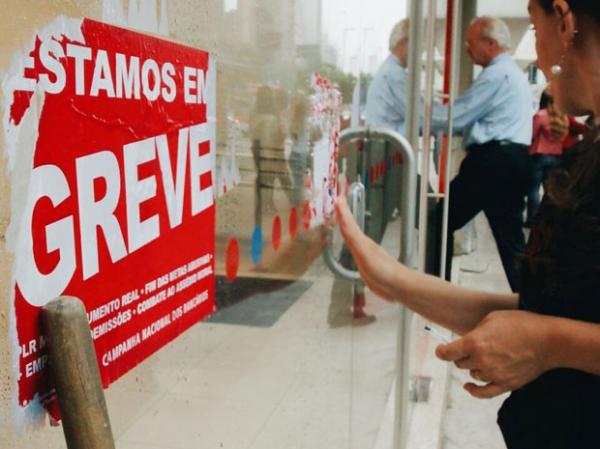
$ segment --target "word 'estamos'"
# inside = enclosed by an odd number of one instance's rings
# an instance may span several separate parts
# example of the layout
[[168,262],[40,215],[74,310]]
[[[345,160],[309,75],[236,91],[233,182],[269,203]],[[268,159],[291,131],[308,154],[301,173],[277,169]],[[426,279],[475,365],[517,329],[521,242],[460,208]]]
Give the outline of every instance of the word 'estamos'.
[[[179,92],[183,90],[183,99],[186,104],[206,104],[207,87],[205,70],[186,66],[177,67],[170,62],[159,63],[151,58],[142,60],[137,56],[131,56],[116,52],[112,54],[103,49],[95,50],[87,46],[70,43],[64,45],[55,40],[47,39],[41,42],[39,49],[39,60],[42,70],[39,75],[39,87],[48,94],[60,94],[68,85],[70,75],[74,80],[74,93],[79,96],[89,95],[94,98],[102,94],[109,98],[130,99],[141,100],[142,96],[149,101],[161,100],[170,103],[175,101]],[[22,90],[33,91],[36,85],[36,79],[24,77]],[[25,70],[33,70],[37,62],[32,56],[26,59]],[[178,89],[177,82],[183,83]]]

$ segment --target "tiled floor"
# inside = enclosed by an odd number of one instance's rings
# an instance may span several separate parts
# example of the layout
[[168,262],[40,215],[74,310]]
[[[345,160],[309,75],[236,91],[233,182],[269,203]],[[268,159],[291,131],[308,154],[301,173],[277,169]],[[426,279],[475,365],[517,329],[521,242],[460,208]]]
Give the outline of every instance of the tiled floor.
[[[325,306],[320,316],[315,315],[313,323],[287,327],[283,322],[276,328],[267,329],[204,323],[197,326],[180,341],[168,348],[117,383],[108,392],[108,400],[118,447],[123,448],[140,446],[175,449],[228,448],[283,448],[369,447],[362,445],[350,445],[351,439],[364,440],[376,435],[392,380],[393,345],[385,342],[395,339],[384,330],[394,328],[393,317],[385,307],[379,311],[380,320],[370,328],[330,330],[318,323],[325,318]],[[327,287],[316,282],[314,294]],[[319,301],[320,295],[311,296],[313,302]],[[207,345],[202,351],[196,347]]]
[[[378,317],[376,322],[363,327],[329,328],[326,320],[332,278],[319,260],[305,276],[304,292],[273,321],[273,325],[261,327],[211,322],[200,323],[112,386],[106,393],[118,449],[286,449],[391,449],[392,429],[390,398],[394,381],[397,308],[369,296],[368,309]],[[443,439],[444,449],[499,449],[504,447],[495,424],[495,415],[500,401],[478,401],[469,397],[461,388],[461,373],[452,372]],[[461,273],[460,283],[479,288],[506,288],[491,236],[486,233],[485,224],[478,221],[479,251],[473,256],[490,265],[484,274]],[[439,424],[443,400],[415,406],[414,420],[421,420],[426,424],[413,423],[422,438],[411,438],[411,449],[437,449]],[[446,366],[433,357],[434,342],[422,332],[422,321],[414,320],[414,374],[429,374],[434,371],[446,373]],[[386,237],[386,247],[397,249],[397,229],[392,226]],[[444,381],[435,381],[433,389],[443,394]],[[471,265],[481,263],[477,260],[470,260]]]
[[205,322],[199,324],[110,387],[106,395],[118,449],[246,449],[318,448],[361,449],[373,447],[384,415],[394,376],[397,308],[381,301],[368,297],[368,309],[377,315],[377,321],[364,327],[329,328],[326,321],[332,277],[319,259],[305,279],[301,296],[283,309],[283,314],[261,327],[223,323]]
[[[462,387],[469,377],[468,373],[452,368],[449,385],[448,411],[446,412],[443,449],[502,449],[506,448],[496,422],[496,413],[504,400],[505,396],[488,400],[481,400],[471,397]],[[462,256],[461,265],[467,267],[469,271],[460,271],[458,279],[460,284],[470,288],[491,291],[510,291],[497,251],[494,240],[484,215],[479,215],[476,220],[478,247],[477,251],[467,256]],[[484,269],[481,273],[479,268]]]

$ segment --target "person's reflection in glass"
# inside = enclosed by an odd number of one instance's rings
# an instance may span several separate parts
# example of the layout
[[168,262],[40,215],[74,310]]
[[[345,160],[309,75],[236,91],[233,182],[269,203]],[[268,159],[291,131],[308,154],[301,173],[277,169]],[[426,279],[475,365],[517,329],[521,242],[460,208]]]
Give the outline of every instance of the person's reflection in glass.
[[293,182],[293,200],[294,204],[299,204],[304,198],[305,182],[308,166],[308,160],[310,152],[310,131],[308,121],[309,102],[306,93],[302,91],[297,91],[294,95],[290,106],[289,127],[289,132],[292,142],[291,152],[288,163]]
[[288,197],[292,200],[292,183],[288,170],[285,155],[285,130],[282,119],[288,101],[283,91],[274,89],[268,86],[262,86],[257,89],[255,108],[250,123],[250,134],[252,142],[252,151],[257,173],[255,184],[255,221],[258,226],[261,222],[262,213],[272,213],[276,210],[273,192],[277,178]]

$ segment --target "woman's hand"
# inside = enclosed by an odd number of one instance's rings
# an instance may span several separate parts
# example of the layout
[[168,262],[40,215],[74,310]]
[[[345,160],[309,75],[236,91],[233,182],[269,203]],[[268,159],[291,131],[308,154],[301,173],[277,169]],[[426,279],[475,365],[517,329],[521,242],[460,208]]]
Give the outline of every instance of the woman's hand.
[[464,387],[472,396],[479,398],[490,398],[522,387],[550,369],[547,357],[549,344],[547,336],[548,317],[524,311],[497,311],[489,314],[470,332],[457,341],[436,347],[436,355],[442,360],[454,362],[458,368],[470,370],[471,376],[485,385],[467,383]]
[[392,302],[397,300],[397,292],[394,284],[398,283],[398,274],[403,268],[401,264],[381,247],[363,233],[355,221],[353,217],[345,197],[341,196],[336,200],[335,207],[341,232],[348,248],[352,254],[363,281],[372,291],[382,298]]
[[515,309],[518,304],[518,296],[511,294],[496,294],[474,291],[455,286],[437,277],[415,271],[403,265],[372,240],[363,234],[354,219],[345,198],[339,197],[335,205],[339,225],[347,247],[351,252],[364,283],[376,294],[382,298],[392,302],[402,302],[404,306],[433,322],[461,334],[465,334],[472,330],[493,310]]
[[569,121],[567,115],[559,112],[553,107],[549,107],[548,109],[550,113],[550,126],[552,137],[557,141],[562,141],[568,136],[569,132]]

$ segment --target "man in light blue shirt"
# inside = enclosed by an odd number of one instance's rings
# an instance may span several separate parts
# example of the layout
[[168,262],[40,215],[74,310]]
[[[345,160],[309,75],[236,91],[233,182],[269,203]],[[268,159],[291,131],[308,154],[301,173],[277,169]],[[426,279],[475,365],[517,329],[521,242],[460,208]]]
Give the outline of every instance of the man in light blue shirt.
[[[407,74],[409,27],[409,19],[402,19],[393,26],[389,38],[389,49],[390,53],[380,66],[369,84],[365,107],[367,126],[388,129],[404,134],[406,115]],[[394,151],[389,143],[373,141],[366,143],[367,168],[382,160],[387,160],[385,175],[378,181],[370,179],[368,175],[362,177],[368,192],[367,207],[371,213],[366,232],[376,241],[381,241],[388,221],[398,207],[399,200],[397,193],[400,189],[399,169],[392,169],[391,159]]]
[[396,24],[390,33],[389,44],[390,54],[378,69],[371,82],[368,89],[366,103],[366,122],[368,126],[385,128],[404,133],[406,114],[407,72],[409,24],[408,19],[404,19]]
[[[389,37],[390,54],[381,65],[371,81],[367,92],[366,109],[366,125],[389,129],[403,133],[404,129],[406,110],[407,71],[409,24],[408,19],[403,19],[394,26]],[[382,240],[387,224],[399,202],[399,168],[391,165],[393,150],[389,144],[378,141],[367,141],[358,156],[365,159],[366,172],[360,174],[366,189],[366,203],[369,213],[365,225],[365,233],[378,243]],[[357,325],[370,323],[376,318],[365,312],[365,295],[361,288],[356,288],[354,283],[336,277],[332,286],[328,320],[329,326],[336,327],[349,324]],[[352,256],[345,246],[340,255],[340,262],[347,268],[354,269]],[[369,169],[384,165],[385,169],[383,174],[378,170],[378,176],[371,176],[376,171]],[[357,160],[357,168],[364,166]]]
[[[487,64],[468,90],[454,102],[454,131],[462,133],[465,149],[474,144],[483,144],[495,140],[499,141],[504,140],[525,145],[530,145],[532,136],[532,129],[533,103],[531,90],[526,77],[521,69],[509,54],[504,50],[487,62],[472,56],[476,63]],[[447,128],[448,114],[447,107],[436,103],[432,117],[434,130]]]
[[[510,47],[510,33],[504,21],[489,17],[480,17],[473,21],[467,32],[467,52],[475,63],[482,66],[483,70],[471,86],[454,104],[454,131],[462,134],[468,154],[461,166],[459,172],[450,185],[448,257],[446,272],[449,276],[453,244],[452,233],[462,227],[481,211],[485,213],[495,238],[506,275],[512,290],[517,292],[520,284],[518,258],[525,250],[525,240],[522,228],[522,215],[524,208],[524,199],[531,175],[531,169],[528,151],[532,135],[532,95],[526,76],[507,52]],[[447,127],[447,108],[437,104],[433,113],[433,131]]]

